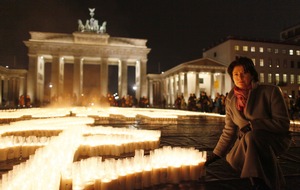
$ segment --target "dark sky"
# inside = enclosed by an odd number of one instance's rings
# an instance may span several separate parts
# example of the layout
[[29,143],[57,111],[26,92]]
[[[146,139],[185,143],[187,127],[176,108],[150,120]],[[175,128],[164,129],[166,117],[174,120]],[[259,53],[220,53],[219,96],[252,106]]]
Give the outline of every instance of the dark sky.
[[107,21],[107,32],[110,36],[147,39],[147,46],[152,49],[148,57],[148,73],[156,73],[167,70],[183,62],[201,58],[203,49],[209,47],[230,35],[242,37],[261,39],[279,39],[279,32],[285,28],[300,23],[300,0],[294,0],[200,0],[0,0],[0,64],[5,65],[7,61],[19,68],[27,68],[27,50],[22,42],[29,39],[29,31],[71,33],[77,30],[77,20],[80,19],[84,21],[90,18],[88,8],[96,8],[94,18],[100,22]]

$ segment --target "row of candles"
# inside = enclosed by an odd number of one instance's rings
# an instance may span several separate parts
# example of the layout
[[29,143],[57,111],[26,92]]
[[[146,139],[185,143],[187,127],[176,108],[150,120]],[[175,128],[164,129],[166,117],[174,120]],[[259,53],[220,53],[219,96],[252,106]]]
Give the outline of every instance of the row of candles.
[[[96,127],[91,127],[85,126],[82,130],[82,136],[79,147],[78,147],[74,156],[74,160],[77,160],[82,157],[103,155],[112,156],[119,156],[123,154],[132,153],[137,149],[153,150],[159,147],[160,131],[154,130],[142,130],[123,128],[104,127],[100,126]],[[58,134],[63,128],[66,129],[66,127],[61,127],[58,130],[56,125],[59,120],[64,124],[66,119],[70,123],[70,118],[61,118],[53,124],[52,119],[43,120],[45,119],[19,122],[10,124],[1,135],[5,135],[13,133],[24,135],[26,137],[20,136],[6,136],[0,137],[0,161],[8,160],[16,158],[27,158],[35,152],[39,148],[48,144],[52,137],[49,136]],[[36,130],[36,125],[40,125],[43,130]],[[9,127],[14,130],[19,129],[18,133],[16,133],[17,131],[12,132]],[[73,118],[71,119],[77,121],[79,118]],[[45,121],[45,124],[41,125],[41,121]],[[22,129],[21,125],[22,123],[25,129]],[[29,134],[38,136],[28,136]],[[44,133],[44,137],[40,135]]]
[[[205,171],[203,165],[206,158],[206,153],[197,151],[193,148],[188,149],[165,147],[161,149],[156,149],[159,145],[160,131],[150,130],[143,130],[123,128],[103,127],[90,127],[94,120],[87,117],[61,117],[57,118],[40,119],[14,122],[8,125],[1,125],[0,130],[1,139],[6,139],[0,142],[0,152],[6,148],[10,148],[10,156],[3,154],[2,160],[12,158],[12,147],[14,147],[14,157],[23,156],[27,156],[27,151],[29,159],[18,165],[14,166],[12,170],[2,176],[0,183],[0,189],[6,190],[23,189],[37,190],[44,189],[54,190],[63,189],[87,189],[121,189],[130,189],[148,187],[154,185],[166,183],[177,183],[183,180],[195,180],[204,175]],[[132,152],[138,150],[134,157],[122,159],[103,159],[98,156],[109,155],[118,156],[124,153]],[[74,162],[74,158],[82,156],[97,156],[76,162]],[[150,154],[146,157],[143,150],[150,150]],[[7,136],[10,134],[24,135],[23,137]],[[51,137],[51,133],[57,135]],[[93,173],[91,168],[95,168]],[[29,136],[33,134],[37,136]]]
[[[76,124],[71,124],[65,121],[64,125],[69,126],[61,133],[56,137],[52,137],[47,146],[44,146],[36,150],[34,155],[30,155],[28,159],[24,162],[18,165],[13,166],[13,169],[7,173],[2,175],[1,183],[0,184],[1,190],[16,190],[14,189],[23,190],[38,190],[42,189],[57,190],[59,189],[61,173],[61,169],[73,162],[73,157],[76,150],[82,137],[82,132],[85,126],[86,125],[81,124],[75,125]],[[46,126],[47,124],[47,120],[44,120]],[[88,121],[87,120],[82,118],[82,120]]]
[[[120,136],[116,136],[112,135],[110,140],[106,142],[104,138],[99,142],[89,142],[92,140],[88,138],[97,139],[92,137],[87,137],[83,138],[81,142],[84,143],[79,146],[74,155],[74,160],[78,160],[83,157],[102,156],[119,156],[123,154],[128,154],[133,153],[136,149],[153,150],[159,147],[159,139],[155,139],[146,141],[142,141],[134,139],[123,139],[127,137]],[[20,137],[9,136],[9,137],[0,138],[0,161],[4,161],[14,159],[20,159],[27,158],[31,155],[33,155],[38,148],[48,145],[53,137],[48,138],[44,137],[39,138],[34,136],[20,138]],[[112,144],[114,140],[118,144]],[[20,141],[14,142],[17,138]],[[97,138],[102,138],[101,136],[97,136]],[[35,140],[39,139],[41,140]]]
[[106,159],[104,160],[100,157],[93,157],[76,162],[63,170],[60,185],[60,190],[80,190],[84,189],[103,190],[123,190],[142,189],[157,185],[169,183],[177,184],[183,181],[197,180],[205,175],[204,163],[206,159],[206,152],[201,152],[193,148],[189,148],[171,147],[167,146],[151,151],[149,155],[144,155],[144,150],[135,150],[135,153],[134,157],[119,159]]
[[27,117],[35,119],[40,118],[45,118],[62,117],[74,115],[82,117],[93,116],[105,118],[109,117],[113,115],[119,115],[124,117],[136,119],[136,117],[142,117],[155,118],[160,119],[173,120],[177,118],[178,116],[182,115],[186,116],[191,115],[210,115],[216,117],[225,117],[218,114],[211,113],[193,112],[181,110],[173,110],[171,111],[167,109],[142,108],[126,108],[112,107],[108,108],[96,107],[68,107],[60,108],[50,107],[48,108],[37,108],[23,109],[19,109],[12,111],[6,111],[0,110],[1,114],[0,115],[0,120],[10,118],[10,119],[14,118],[18,119],[23,117]]
[[[29,159],[18,165],[14,166],[12,170],[2,176],[0,183],[0,189],[6,190],[23,189],[33,189],[31,190],[42,189],[57,190],[59,189],[62,170],[73,163],[75,154],[82,146],[98,147],[103,146],[102,150],[110,148],[106,146],[110,143],[118,144],[124,150],[129,150],[134,152],[135,148],[157,148],[160,136],[160,131],[156,131],[107,127],[91,127],[93,119],[86,117],[64,117],[66,118],[46,119],[14,122],[8,125],[2,125],[0,129],[0,134],[4,135],[0,144],[0,151],[2,160],[13,157],[26,156],[28,152]],[[15,136],[4,136],[14,131],[23,131],[22,134],[38,131],[37,129],[42,129],[44,133],[48,130],[50,134],[55,130],[63,130],[57,136],[49,137],[38,137],[25,135],[25,137]],[[149,143],[142,143],[142,139],[154,142],[155,146],[150,146]],[[126,148],[127,145],[134,148]],[[139,145],[144,144],[143,147]],[[5,151],[7,154],[5,157]]]

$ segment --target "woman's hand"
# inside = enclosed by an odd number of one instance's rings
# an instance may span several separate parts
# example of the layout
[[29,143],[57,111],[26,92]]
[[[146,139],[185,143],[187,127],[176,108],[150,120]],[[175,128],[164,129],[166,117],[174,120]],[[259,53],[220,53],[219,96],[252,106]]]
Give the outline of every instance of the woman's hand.
[[216,161],[220,159],[220,158],[222,158],[217,155],[213,153],[207,158],[207,159],[205,163],[205,166],[207,166]]

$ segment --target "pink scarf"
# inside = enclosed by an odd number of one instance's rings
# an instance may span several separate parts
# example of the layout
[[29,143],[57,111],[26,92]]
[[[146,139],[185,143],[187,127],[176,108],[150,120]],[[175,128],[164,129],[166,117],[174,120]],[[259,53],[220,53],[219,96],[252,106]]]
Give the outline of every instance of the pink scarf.
[[252,89],[252,85],[251,85],[245,89],[241,89],[236,86],[234,88],[234,95],[235,95],[237,99],[236,104],[236,108],[240,111],[244,111],[244,109],[246,105],[247,100],[250,89]]

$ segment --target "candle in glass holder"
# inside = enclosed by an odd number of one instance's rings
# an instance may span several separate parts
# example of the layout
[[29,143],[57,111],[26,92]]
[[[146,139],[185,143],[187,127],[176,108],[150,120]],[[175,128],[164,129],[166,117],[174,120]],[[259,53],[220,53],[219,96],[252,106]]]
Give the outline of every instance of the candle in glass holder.
[[126,187],[125,185],[126,189],[125,187],[126,190],[130,190],[134,189],[135,185],[135,173],[134,175],[133,171],[129,173],[127,173],[126,178]]
[[164,166],[160,168],[160,183],[163,184],[167,183],[168,181],[168,167]]
[[107,178],[102,178],[101,181],[101,188],[99,189],[104,190],[112,190],[111,185],[111,180]]
[[7,156],[8,148],[7,147],[4,147],[0,148],[0,161],[4,161],[7,160]]
[[199,164],[200,163],[194,163],[190,165],[190,179],[193,180],[198,180],[200,177],[201,172],[201,168]]
[[181,168],[181,174],[182,180],[186,181],[190,180],[190,166],[188,165],[182,165]]
[[15,152],[14,154],[15,150],[15,148],[13,145],[12,147],[8,147],[7,156],[7,158],[8,160],[16,158],[15,157]]
[[142,175],[142,188],[147,188],[151,186],[151,175],[152,171],[151,168],[146,168],[148,169],[143,170]]
[[181,174],[181,169],[180,165],[175,165],[177,166],[172,166],[168,167],[168,181],[171,183],[175,184],[179,184],[181,179],[180,172]]
[[135,182],[135,186],[134,184],[135,189],[141,189],[142,187],[142,171],[137,171],[134,173],[135,177],[134,176],[135,180],[134,179]]
[[157,165],[157,167],[153,167],[151,173],[151,183],[153,186],[157,185],[161,183],[160,180],[160,169]]

